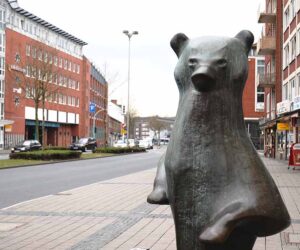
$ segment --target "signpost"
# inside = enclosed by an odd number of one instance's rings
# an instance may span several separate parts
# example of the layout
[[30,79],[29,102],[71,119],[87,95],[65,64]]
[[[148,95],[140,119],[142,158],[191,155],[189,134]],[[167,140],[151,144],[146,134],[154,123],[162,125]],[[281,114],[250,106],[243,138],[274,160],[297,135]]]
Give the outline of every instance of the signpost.
[[90,113],[95,113],[96,109],[96,107],[95,103],[90,103],[89,110]]

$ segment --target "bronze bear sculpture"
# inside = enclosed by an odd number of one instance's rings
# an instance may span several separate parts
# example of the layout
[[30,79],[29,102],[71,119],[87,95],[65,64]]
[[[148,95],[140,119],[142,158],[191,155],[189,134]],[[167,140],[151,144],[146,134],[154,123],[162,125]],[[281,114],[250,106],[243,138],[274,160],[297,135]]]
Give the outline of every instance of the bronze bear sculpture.
[[249,31],[240,31],[234,38],[220,37],[203,37],[192,39],[181,33],[174,36],[171,41],[171,46],[178,57],[178,62],[175,69],[175,79],[179,89],[179,104],[171,138],[165,154],[159,162],[153,190],[146,200],[150,203],[159,204],[170,204],[175,224],[177,250],[249,250],[253,248],[256,238],[277,233],[290,225],[290,218],[279,192],[272,178],[266,169],[249,138],[244,125],[242,105],[242,95],[248,72],[248,55],[254,40],[253,34]]

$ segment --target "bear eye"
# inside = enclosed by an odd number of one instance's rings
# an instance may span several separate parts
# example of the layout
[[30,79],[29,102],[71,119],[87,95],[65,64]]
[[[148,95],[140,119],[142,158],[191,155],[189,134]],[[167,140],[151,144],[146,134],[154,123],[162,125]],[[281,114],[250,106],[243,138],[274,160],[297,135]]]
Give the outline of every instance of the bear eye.
[[227,60],[225,59],[219,59],[218,61],[217,59],[217,64],[218,66],[223,68],[227,66]]
[[197,65],[198,61],[196,58],[190,58],[188,61],[189,68],[190,67],[195,67]]

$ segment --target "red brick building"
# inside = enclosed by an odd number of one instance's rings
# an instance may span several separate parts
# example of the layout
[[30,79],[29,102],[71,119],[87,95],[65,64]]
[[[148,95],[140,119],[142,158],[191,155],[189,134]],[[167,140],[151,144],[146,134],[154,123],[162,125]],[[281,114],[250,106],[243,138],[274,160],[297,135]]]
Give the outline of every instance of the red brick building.
[[259,128],[259,119],[263,116],[264,106],[264,93],[263,89],[257,87],[257,84],[256,84],[259,73],[264,69],[264,59],[255,55],[255,46],[251,51],[248,60],[248,77],[246,82],[243,93],[243,108],[244,118],[246,129],[256,148],[261,149],[262,145],[260,137],[261,132]]
[[[37,139],[43,141],[44,145],[67,146],[78,137],[96,136],[99,145],[105,144],[107,125],[107,84],[100,72],[82,53],[82,48],[86,43],[19,7],[16,1],[2,1],[0,3],[0,48],[0,148],[10,147],[22,139]],[[44,112],[42,102],[36,107],[34,99],[40,93],[36,87],[41,85],[46,89]],[[38,139],[35,130],[35,118],[37,114],[40,126]],[[91,102],[95,107],[96,117],[90,110]],[[41,128],[42,120],[45,128],[43,136]]]
[[277,127],[277,115],[278,111],[277,104],[282,101],[282,27],[282,20],[283,4],[282,0],[266,0],[265,5],[265,9],[260,11],[258,22],[264,24],[262,35],[259,40],[257,50],[259,55],[265,56],[265,73],[259,78],[258,86],[265,89],[265,115],[260,121],[260,125],[264,135],[264,150],[269,153],[272,157],[279,155],[278,152],[276,133]]

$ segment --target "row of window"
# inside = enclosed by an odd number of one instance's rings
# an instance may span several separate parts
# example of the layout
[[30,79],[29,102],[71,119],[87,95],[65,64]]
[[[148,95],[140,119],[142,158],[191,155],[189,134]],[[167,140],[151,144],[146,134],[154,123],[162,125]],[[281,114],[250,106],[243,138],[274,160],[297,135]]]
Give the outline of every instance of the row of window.
[[0,120],[3,120],[4,118],[4,103],[2,102],[0,102]]
[[90,86],[90,90],[94,92],[103,96],[105,96],[106,92],[105,90],[106,90],[105,86],[102,84],[101,83],[92,81]]
[[[65,94],[53,92],[48,97],[47,95],[46,101],[61,104],[75,107],[79,107],[79,97],[69,96],[65,95]],[[35,88],[30,86],[27,86],[26,89],[26,98],[34,98],[35,94]]]
[[291,0],[289,4],[284,12],[283,23],[283,30],[285,30],[289,25],[291,21],[295,18],[296,14],[300,7],[300,1],[298,0]]
[[[81,46],[77,45],[71,41],[61,36],[56,33],[49,30],[39,25],[38,26],[36,22],[31,22],[30,20],[20,16],[16,15],[11,15],[10,20],[11,24],[16,27],[36,37],[41,40],[51,44],[52,45],[68,51],[73,54],[74,53],[77,55],[81,55]],[[4,19],[3,21],[3,26],[4,24]]]
[[283,68],[286,68],[296,57],[300,52],[300,28],[296,33],[285,46],[283,52]]
[[0,80],[0,98],[4,98],[4,93],[5,91],[4,86],[5,88],[4,81],[4,80]]
[[297,75],[297,76],[293,78],[288,82],[283,85],[282,94],[282,99],[284,100],[288,100],[293,101],[295,97],[300,95],[300,74]]
[[29,56],[30,56],[35,59],[37,58],[37,59],[46,63],[53,64],[58,67],[75,73],[80,74],[80,65],[77,64],[61,57],[55,56],[57,55],[52,55],[51,53],[46,51],[42,51],[42,49],[39,49],[33,46],[27,44],[26,47],[26,55]]
[[30,65],[27,65],[25,69],[25,73],[27,77],[35,78],[39,80],[42,80],[46,82],[53,83],[57,85],[73,89],[79,90],[80,86],[80,85],[79,81],[74,80],[65,76],[55,73],[50,72],[46,72],[38,68],[34,67]]

